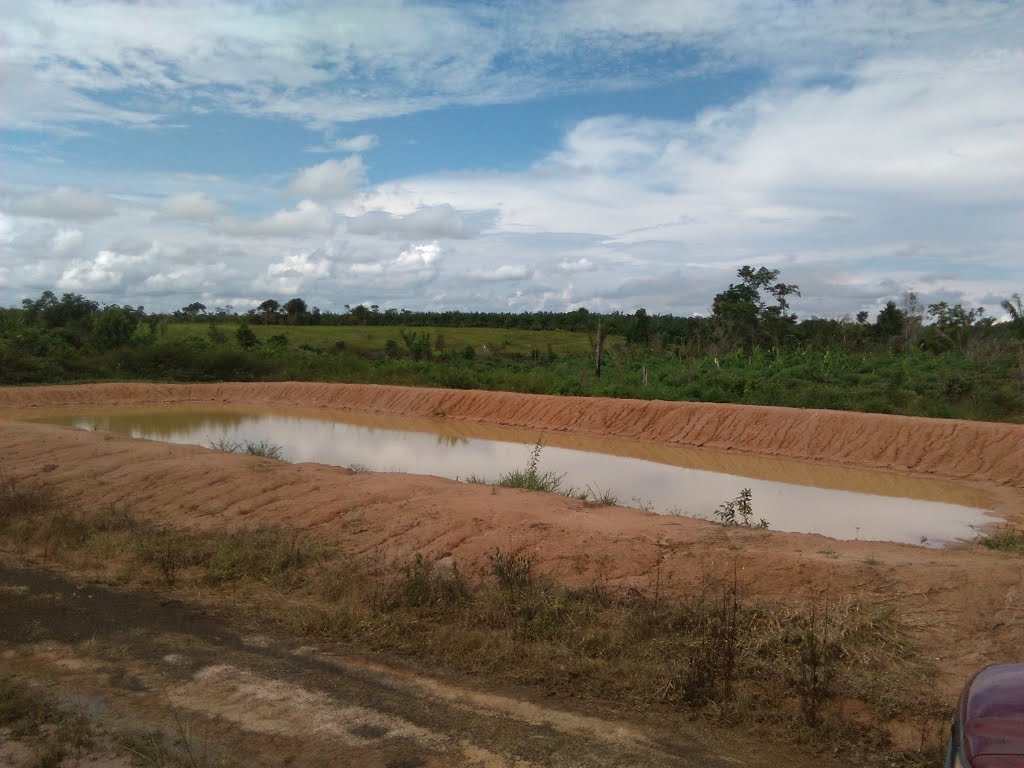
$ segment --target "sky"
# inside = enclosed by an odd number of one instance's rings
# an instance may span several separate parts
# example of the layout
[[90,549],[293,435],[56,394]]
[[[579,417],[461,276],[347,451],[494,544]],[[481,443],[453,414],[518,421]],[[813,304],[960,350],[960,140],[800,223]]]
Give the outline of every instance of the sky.
[[742,265],[769,266],[803,290],[792,306],[801,316],[843,317],[915,291],[925,304],[942,300],[999,311],[999,302],[1024,285],[1024,2],[653,0],[362,2],[73,2],[0,0],[0,306],[49,290],[164,312],[195,302],[244,311],[267,299],[301,298],[327,311],[361,303],[407,309],[571,310],[704,314]]

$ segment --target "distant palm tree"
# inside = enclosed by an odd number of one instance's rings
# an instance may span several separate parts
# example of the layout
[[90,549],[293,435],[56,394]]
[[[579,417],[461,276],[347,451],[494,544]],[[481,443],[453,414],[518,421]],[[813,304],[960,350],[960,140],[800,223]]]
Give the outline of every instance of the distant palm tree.
[[1020,293],[1013,293],[1009,299],[1001,301],[1000,305],[1010,316],[1011,324],[1016,327],[1021,338],[1024,339],[1024,304]]
[[1013,293],[1010,299],[1001,300],[1001,306],[1010,316],[1012,322],[1019,322],[1024,320],[1024,304],[1022,304],[1022,299],[1020,293]]

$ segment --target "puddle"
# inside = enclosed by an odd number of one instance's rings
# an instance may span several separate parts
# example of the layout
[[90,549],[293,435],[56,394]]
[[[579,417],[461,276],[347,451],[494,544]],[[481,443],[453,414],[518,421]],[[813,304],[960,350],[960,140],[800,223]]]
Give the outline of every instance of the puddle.
[[[773,530],[818,533],[838,539],[888,540],[933,546],[975,537],[976,529],[1000,521],[984,511],[990,501],[980,492],[951,482],[903,477],[894,473],[821,466],[794,461],[546,432],[539,470],[564,473],[563,487],[613,492],[621,504],[658,512],[712,518],[715,509],[747,487],[752,491],[754,518],[765,518]],[[465,479],[473,475],[496,479],[499,474],[526,465],[530,448],[541,435],[535,432],[470,422],[348,413],[321,409],[287,409],[232,405],[185,404],[180,405],[91,408],[87,411],[32,413],[31,420],[177,443],[210,446],[215,440],[268,442],[281,446],[286,460]]]

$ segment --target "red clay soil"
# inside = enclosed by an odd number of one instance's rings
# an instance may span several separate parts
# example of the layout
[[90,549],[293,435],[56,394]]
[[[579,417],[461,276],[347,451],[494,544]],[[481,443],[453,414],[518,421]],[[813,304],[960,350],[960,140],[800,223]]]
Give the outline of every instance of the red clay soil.
[[332,408],[345,411],[449,418],[548,431],[621,438],[673,445],[774,456],[1024,487],[1024,426],[1018,425],[804,409],[738,405],[533,395],[514,393],[348,384],[279,382],[178,385],[168,384],[111,384],[17,388],[0,388],[0,410],[44,406],[177,402],[223,402]]
[[[731,573],[735,562],[746,595],[787,598],[814,595],[868,594],[894,605],[926,656],[940,666],[944,693],[951,698],[970,672],[989,662],[1024,661],[1024,558],[971,545],[939,550],[892,543],[832,540],[821,536],[726,528],[702,521],[620,508],[590,507],[575,499],[411,475],[363,473],[315,464],[295,465],[209,450],[18,421],[0,421],[0,470],[10,476],[43,478],[86,507],[127,500],[139,514],[171,525],[198,528],[269,524],[309,529],[377,562],[405,561],[418,551],[431,560],[451,558],[472,573],[496,547],[531,554],[540,568],[562,581],[650,585],[658,578],[662,589],[681,590],[698,583],[708,573]],[[122,384],[0,389],[0,413],[43,407],[197,401],[287,405],[472,420],[546,430],[621,437],[953,479],[990,494],[1000,515],[1017,523],[1024,519],[1024,426],[779,408],[558,397],[356,385],[279,383],[187,385]]]

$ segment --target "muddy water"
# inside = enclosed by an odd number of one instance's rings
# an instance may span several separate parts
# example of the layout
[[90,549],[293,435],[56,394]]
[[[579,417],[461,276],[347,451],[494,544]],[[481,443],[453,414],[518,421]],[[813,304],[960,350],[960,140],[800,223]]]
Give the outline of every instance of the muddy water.
[[974,536],[977,528],[999,521],[984,512],[989,500],[980,492],[952,483],[857,469],[849,469],[612,439],[591,438],[555,433],[537,433],[469,422],[348,413],[318,409],[272,409],[256,406],[192,404],[188,405],[140,406],[32,413],[32,420],[170,442],[208,446],[217,441],[267,441],[281,447],[287,460],[466,479],[472,477],[495,479],[503,472],[526,466],[531,446],[543,437],[540,470],[564,474],[563,488],[614,493],[620,504],[659,512],[713,518],[717,507],[747,487],[752,490],[754,517],[766,519],[774,530],[817,533],[840,539],[888,540],[935,546]]

